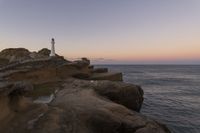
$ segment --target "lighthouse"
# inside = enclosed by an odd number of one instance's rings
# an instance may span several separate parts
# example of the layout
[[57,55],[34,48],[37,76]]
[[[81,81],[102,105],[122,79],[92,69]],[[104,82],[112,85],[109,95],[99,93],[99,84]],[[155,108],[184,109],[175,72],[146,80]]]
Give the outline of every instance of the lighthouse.
[[55,41],[53,37],[51,40],[51,51],[50,56],[53,57],[55,56],[55,48],[54,44],[55,46]]

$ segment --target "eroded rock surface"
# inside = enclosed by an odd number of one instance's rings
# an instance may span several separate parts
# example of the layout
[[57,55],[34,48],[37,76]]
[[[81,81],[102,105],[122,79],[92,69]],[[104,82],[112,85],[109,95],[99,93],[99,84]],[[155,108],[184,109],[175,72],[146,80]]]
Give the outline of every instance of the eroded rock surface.
[[[143,102],[143,91],[140,86],[130,84],[121,82],[122,80],[122,73],[111,73],[105,68],[100,68],[96,69],[90,65],[90,61],[86,58],[73,62],[65,60],[62,56],[48,57],[49,51],[48,49],[43,49],[38,52],[31,52],[22,48],[17,49],[7,49],[0,52],[0,110],[0,133],[168,133],[170,132],[166,126],[148,118],[139,113]],[[41,96],[52,95],[53,92],[54,99],[49,102],[34,102],[36,98]]]
[[[10,111],[11,117],[4,122],[4,126],[0,126],[0,132],[9,133],[77,133],[169,133],[170,131],[163,125],[142,115],[137,112],[141,108],[143,97],[143,93],[140,87],[120,82],[104,81],[87,81],[75,79],[66,79],[63,85],[63,88],[59,90],[57,94],[55,99],[49,105],[45,104],[37,104],[31,103],[25,104],[26,106],[16,111],[11,108]],[[21,105],[25,105],[24,104],[23,100],[20,101]],[[0,123],[3,123],[3,120],[0,120]],[[126,98],[127,95],[130,98]],[[139,106],[135,106],[136,103]]]

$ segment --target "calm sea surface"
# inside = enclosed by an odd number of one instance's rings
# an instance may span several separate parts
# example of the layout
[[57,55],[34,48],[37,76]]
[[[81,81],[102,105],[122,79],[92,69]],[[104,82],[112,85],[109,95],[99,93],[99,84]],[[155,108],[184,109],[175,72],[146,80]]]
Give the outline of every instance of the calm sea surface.
[[110,69],[108,70],[114,71],[118,71],[123,72],[124,80],[126,82],[140,85],[144,91],[144,102],[142,108],[141,113],[154,119],[160,121],[168,126],[172,132],[177,133],[200,133],[200,66],[196,65],[136,65],[99,65],[95,67],[106,67]]

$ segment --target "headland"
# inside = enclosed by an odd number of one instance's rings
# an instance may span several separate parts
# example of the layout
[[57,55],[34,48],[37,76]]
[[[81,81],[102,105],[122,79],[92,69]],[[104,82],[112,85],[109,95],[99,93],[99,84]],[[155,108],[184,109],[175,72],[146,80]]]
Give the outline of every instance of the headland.
[[0,51],[0,132],[5,133],[170,133],[169,129],[166,126],[139,113],[142,106],[144,92],[140,86],[123,82],[123,76],[121,72],[117,73],[109,72],[107,68],[96,68],[90,64],[90,61],[86,57],[76,61],[70,61],[59,55],[52,57],[49,56],[51,50],[45,48],[37,52],[31,52],[24,48],[11,48]]

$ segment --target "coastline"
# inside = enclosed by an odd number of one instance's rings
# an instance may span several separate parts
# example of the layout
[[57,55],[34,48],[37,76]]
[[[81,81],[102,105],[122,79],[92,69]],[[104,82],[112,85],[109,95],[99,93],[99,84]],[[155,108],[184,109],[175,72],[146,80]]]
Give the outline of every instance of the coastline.
[[[88,133],[86,132],[107,133],[115,132],[124,133],[128,133],[132,132],[139,133],[170,133],[169,129],[164,125],[160,123],[150,119],[139,113],[143,102],[143,89],[139,86],[123,82],[123,77],[122,73],[110,73],[107,68],[96,68],[90,65],[90,61],[86,58],[82,58],[82,60],[74,61],[73,62],[65,60],[62,56],[58,56],[47,59],[48,55],[36,54],[33,59],[29,59],[30,52],[24,52],[28,55],[22,55],[22,57],[16,57],[16,62],[23,59],[25,61],[16,64],[11,67],[2,67],[0,74],[1,73],[3,81],[9,83],[0,88],[1,100],[0,106],[4,109],[1,111],[0,122],[1,126],[0,131],[5,133],[8,132],[18,133],[35,132],[42,133],[47,132],[51,133],[56,132],[67,132]],[[33,101],[42,96],[52,95],[50,94],[54,93],[55,97],[47,103],[34,103]],[[19,52],[23,53],[22,49],[15,49],[16,55],[20,55]]]

